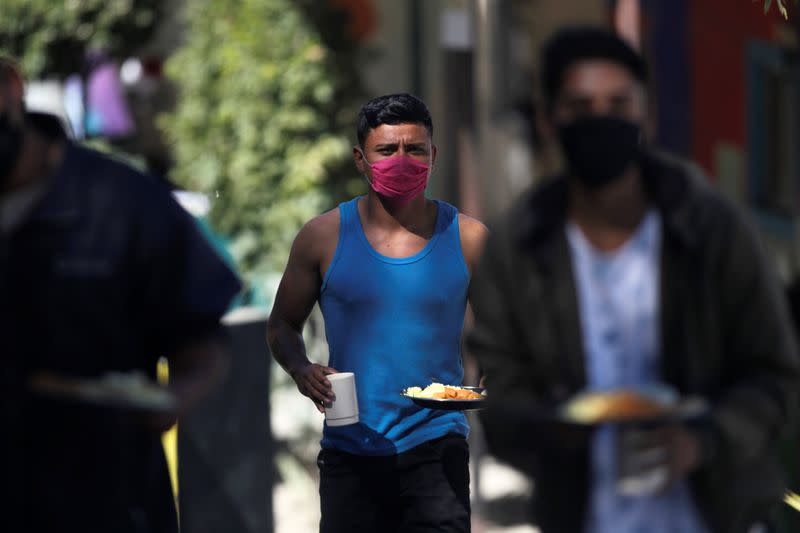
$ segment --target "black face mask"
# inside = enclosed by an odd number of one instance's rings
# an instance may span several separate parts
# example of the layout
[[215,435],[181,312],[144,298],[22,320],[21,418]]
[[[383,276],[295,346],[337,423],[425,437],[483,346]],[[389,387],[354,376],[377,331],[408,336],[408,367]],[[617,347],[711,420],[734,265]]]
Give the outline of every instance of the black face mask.
[[638,160],[642,152],[641,139],[641,127],[634,122],[609,116],[596,116],[578,119],[559,128],[558,132],[563,151],[570,170],[575,177],[588,187],[599,188],[621,177],[631,164]]
[[8,179],[18,160],[21,152],[23,136],[23,128],[12,123],[7,113],[0,115],[0,188],[2,188]]

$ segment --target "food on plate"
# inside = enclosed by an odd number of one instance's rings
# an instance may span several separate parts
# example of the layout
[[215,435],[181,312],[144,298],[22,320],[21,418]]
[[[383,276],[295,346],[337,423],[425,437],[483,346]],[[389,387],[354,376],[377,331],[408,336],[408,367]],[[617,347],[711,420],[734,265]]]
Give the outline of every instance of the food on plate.
[[457,387],[450,387],[446,386],[443,392],[434,393],[434,398],[441,399],[468,400],[481,399],[482,395],[474,391]]
[[629,390],[617,390],[619,391],[596,392],[581,394],[568,403],[566,407],[566,413],[569,418],[582,423],[594,423],[640,419],[662,415],[668,411],[671,405],[663,403],[638,392]]
[[405,394],[408,396],[413,397],[421,397],[420,395],[423,389],[419,387],[410,387],[405,390]]
[[468,389],[456,386],[444,385],[440,383],[432,383],[424,389],[417,387],[409,387],[406,391],[406,395],[411,397],[422,398],[457,400],[469,400],[480,399],[484,397],[481,393]]
[[432,383],[422,390],[416,397],[423,398],[434,398],[438,394],[444,393],[445,389],[444,385],[440,383]]

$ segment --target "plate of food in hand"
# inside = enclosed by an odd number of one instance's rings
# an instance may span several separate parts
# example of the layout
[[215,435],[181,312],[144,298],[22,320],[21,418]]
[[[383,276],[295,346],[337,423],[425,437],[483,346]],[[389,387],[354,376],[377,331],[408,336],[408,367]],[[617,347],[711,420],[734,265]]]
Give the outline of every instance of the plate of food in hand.
[[40,395],[93,404],[104,407],[150,410],[155,411],[167,411],[175,407],[176,400],[173,394],[165,387],[158,384],[139,371],[130,372],[110,372],[98,378],[84,378],[60,376],[50,373],[41,373],[34,376],[29,383],[31,390]]
[[486,391],[480,387],[446,385],[439,383],[433,383],[423,388],[417,386],[404,389],[401,394],[411,399],[417,405],[431,409],[448,410],[472,410],[482,408],[486,398]]
[[664,386],[651,386],[653,387],[625,388],[582,392],[572,397],[559,411],[559,418],[566,422],[583,425],[661,423],[687,421],[701,417],[708,412],[708,404],[704,399],[694,396],[681,397],[671,388]]

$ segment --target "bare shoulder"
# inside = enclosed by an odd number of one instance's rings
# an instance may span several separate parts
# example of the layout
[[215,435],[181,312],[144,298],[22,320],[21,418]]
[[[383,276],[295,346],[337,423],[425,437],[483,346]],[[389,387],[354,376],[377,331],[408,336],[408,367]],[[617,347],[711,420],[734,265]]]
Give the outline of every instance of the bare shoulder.
[[489,233],[488,229],[483,223],[476,219],[467,215],[459,213],[458,218],[459,228],[459,232],[461,236],[462,245],[466,244],[472,246],[482,246],[482,245]]
[[305,224],[298,233],[292,247],[292,254],[296,260],[317,268],[330,262],[338,243],[340,217],[339,209],[335,208],[312,219]]
[[475,218],[461,213],[458,214],[459,230],[461,234],[473,238],[485,239],[488,234],[488,228],[481,222]]
[[464,257],[471,271],[479,259],[482,252],[485,241],[488,236],[489,232],[488,228],[480,221],[467,215],[459,213],[458,218],[460,238]]
[[334,239],[334,243],[338,239],[339,225],[340,219],[339,208],[334,209],[319,215],[311,219],[302,227],[297,236],[296,243],[316,243],[330,239]]

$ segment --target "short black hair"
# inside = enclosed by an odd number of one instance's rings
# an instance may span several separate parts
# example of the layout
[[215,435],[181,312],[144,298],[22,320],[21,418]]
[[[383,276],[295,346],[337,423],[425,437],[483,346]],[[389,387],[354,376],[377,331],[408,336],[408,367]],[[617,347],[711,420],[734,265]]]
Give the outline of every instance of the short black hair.
[[551,109],[562,86],[565,72],[577,62],[596,59],[613,61],[624,67],[639,81],[645,84],[648,79],[648,69],[645,60],[627,42],[611,31],[599,27],[587,26],[572,26],[560,30],[549,39],[543,48],[541,60],[542,70],[542,90],[547,108]]
[[430,112],[422,100],[408,93],[395,93],[377,97],[366,103],[361,109],[358,115],[357,134],[359,144],[363,147],[366,138],[370,131],[384,124],[394,125],[401,124],[423,124],[432,138],[433,132],[433,126]]

